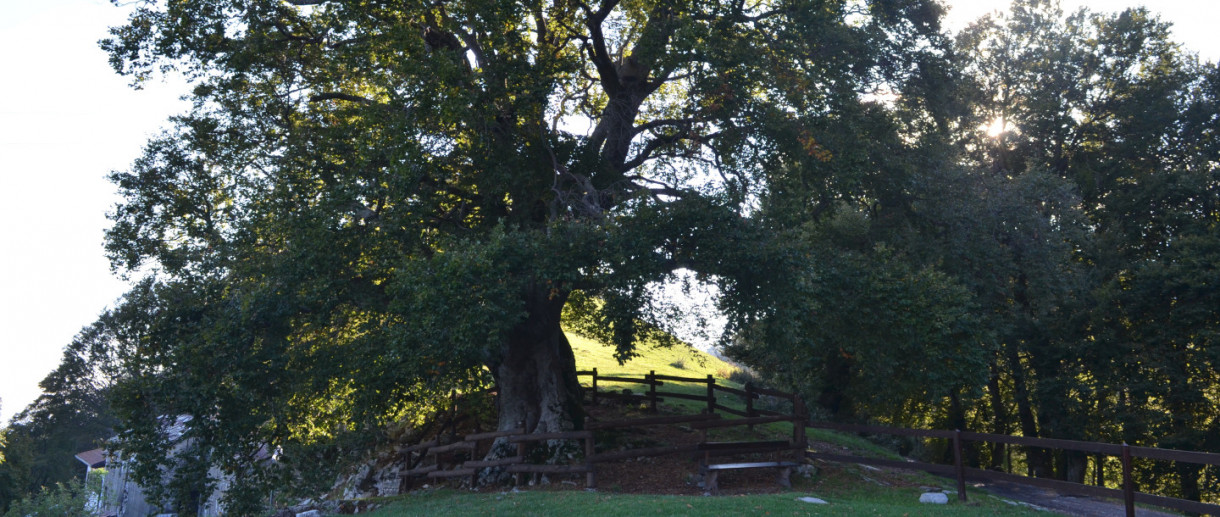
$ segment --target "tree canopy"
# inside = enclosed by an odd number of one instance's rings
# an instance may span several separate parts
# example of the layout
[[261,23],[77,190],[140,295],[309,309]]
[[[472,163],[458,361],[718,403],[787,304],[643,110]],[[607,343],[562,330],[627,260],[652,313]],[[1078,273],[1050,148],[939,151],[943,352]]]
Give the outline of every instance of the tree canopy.
[[[178,69],[194,82],[194,110],[179,117],[130,169],[112,175],[126,201],[115,209],[106,247],[117,270],[143,279],[113,313],[115,353],[125,364],[115,403],[125,424],[124,445],[151,459],[169,454],[159,421],[172,413],[193,415],[187,436],[200,446],[199,458],[220,463],[228,472],[252,472],[249,449],[265,442],[284,447],[285,464],[314,447],[418,413],[438,392],[497,384],[501,426],[550,431],[581,425],[574,360],[559,323],[566,307],[574,324],[603,334],[625,360],[642,340],[659,338],[678,315],[660,309],[647,288],[684,268],[721,287],[735,330],[780,314],[770,305],[788,279],[776,272],[807,267],[783,242],[800,224],[792,209],[818,217],[864,202],[897,203],[922,145],[902,138],[892,107],[864,97],[871,92],[902,90],[936,68],[948,44],[937,26],[941,8],[933,1],[637,2],[379,2],[194,0],[144,3],[103,45],[116,69],[139,85],[161,70]],[[906,292],[938,279],[930,272],[923,280],[877,279]]]
[[[255,511],[262,486],[325,484],[327,468],[362,452],[388,423],[422,419],[449,391],[496,387],[500,427],[546,432],[583,426],[574,360],[562,326],[602,339],[627,361],[647,342],[674,343],[671,331],[686,315],[656,297],[655,286],[684,271],[715,287],[728,324],[719,344],[730,355],[814,402],[820,417],[1220,451],[1217,362],[1220,159],[1220,72],[1171,41],[1169,27],[1145,10],[1064,13],[1047,0],[1017,0],[1010,15],[985,17],[952,39],[938,26],[943,7],[933,0],[633,1],[470,1],[185,0],[142,2],[103,45],[115,69],[138,85],[174,70],[191,80],[193,107],[150,143],[130,169],[111,174],[125,200],[114,209],[105,245],[115,270],[134,281],[132,290],[73,345],[114,385],[105,391],[120,425],[117,445],[141,458],[136,476],[186,509],[210,489],[209,466],[236,476],[229,509]],[[1195,500],[1215,488],[1215,472],[1139,465],[1140,481]],[[1089,459],[1030,449],[1020,459],[1031,474],[1082,480]],[[1011,453],[1000,446],[968,453],[971,464],[999,467]],[[164,423],[188,414],[183,443],[169,439]],[[255,459],[266,445],[275,449],[280,467],[268,470]],[[63,379],[91,378],[66,355]],[[8,433],[7,460],[11,465],[18,433]]]

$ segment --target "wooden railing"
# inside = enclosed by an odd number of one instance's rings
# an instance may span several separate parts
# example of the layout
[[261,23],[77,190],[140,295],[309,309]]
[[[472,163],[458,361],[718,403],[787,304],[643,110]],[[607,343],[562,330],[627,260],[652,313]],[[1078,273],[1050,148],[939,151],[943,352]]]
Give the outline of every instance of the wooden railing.
[[[651,410],[655,412],[657,403],[667,398],[697,401],[706,403],[706,413],[721,412],[744,417],[769,416],[777,416],[789,414],[804,414],[804,407],[796,394],[754,386],[748,383],[741,389],[719,384],[713,375],[702,377],[687,377],[656,374],[653,370],[639,378],[627,377],[621,374],[608,376],[601,374],[594,368],[590,370],[577,372],[578,377],[591,377],[591,386],[587,388],[594,405],[601,398],[624,398],[648,403]],[[631,383],[647,385],[647,392],[638,394],[622,394],[602,391],[599,387],[599,382]],[[701,385],[705,386],[705,393],[700,395],[670,391],[658,391],[657,387],[664,386],[666,382],[675,382]],[[787,401],[790,405],[791,411],[787,412],[756,408],[756,401],[763,396],[771,397]],[[718,392],[727,393],[739,397],[744,410],[722,404],[717,397]]]
[[[603,375],[594,369],[577,372],[578,376],[591,377],[591,386],[585,389],[594,404],[601,398],[617,398],[648,403],[650,410],[656,411],[657,403],[667,398],[703,402],[706,406],[705,413],[588,423],[588,430],[563,433],[525,434],[523,429],[469,435],[460,440],[467,441],[504,437],[518,444],[518,456],[492,462],[468,461],[453,474],[437,474],[421,466],[407,471],[403,475],[427,474],[431,477],[474,475],[466,469],[510,465],[509,470],[515,472],[586,472],[588,487],[595,487],[594,464],[628,458],[724,449],[729,453],[754,453],[761,442],[741,442],[739,447],[728,445],[707,446],[707,430],[721,427],[758,425],[779,422],[793,422],[793,436],[788,445],[810,459],[863,464],[924,471],[956,478],[959,499],[966,501],[966,480],[1010,482],[1051,489],[1068,494],[1123,499],[1127,516],[1134,516],[1135,502],[1181,511],[1220,516],[1220,505],[1139,492],[1132,477],[1132,458],[1139,458],[1220,466],[1220,454],[1060,439],[1023,437],[962,431],[917,429],[809,421],[803,402],[796,394],[749,385],[739,388],[718,384],[714,377],[681,377],[649,373],[640,378],[621,374]],[[964,446],[965,442],[982,442],[1090,453],[1118,458],[1121,466],[1121,489],[968,467],[964,465]],[[949,440],[953,449],[954,465],[947,465],[905,460],[893,460],[807,451],[806,426],[846,432],[894,435]],[[593,448],[593,431],[604,429],[685,423],[702,431],[703,443],[596,453]],[[586,454],[584,464],[565,466],[524,466],[524,443],[555,439],[583,439]],[[645,384],[647,392],[627,394],[602,391],[598,382]],[[690,383],[704,386],[702,395],[657,390],[668,382]],[[763,396],[790,402],[791,411],[786,412],[757,408],[755,402]],[[432,452],[449,450],[433,441],[406,449]],[[740,399],[743,410],[723,404],[717,393],[732,395]],[[717,412],[743,417],[724,420]]]
[[[911,429],[822,422],[811,422],[808,427],[829,429],[838,431],[945,439],[950,441],[953,448],[954,466],[911,461],[900,461],[810,452],[805,456],[815,459],[919,470],[956,477],[959,499],[966,500],[965,484],[966,480],[1004,481],[1052,489],[1065,494],[1122,499],[1128,516],[1134,516],[1134,503],[1142,503],[1182,511],[1220,516],[1220,505],[1137,492],[1132,475],[1131,459],[1139,458],[1209,465],[1220,465],[1220,454],[1185,451],[1094,442],[1044,438],[1034,438],[960,431]],[[1120,458],[1122,480],[1121,488],[1109,488],[1053,479],[1033,477],[963,466],[964,442],[997,443],[1107,455]]]
[[[748,386],[742,389],[718,385],[713,375],[702,378],[659,375],[651,372],[642,378],[619,375],[599,375],[595,369],[578,375],[593,377],[589,395],[595,403],[599,398],[626,398],[632,401],[645,401],[654,413],[658,402],[667,399],[695,400],[706,403],[705,413],[589,422],[585,430],[549,433],[527,433],[523,424],[514,429],[457,436],[450,424],[446,444],[440,443],[446,436],[402,449],[408,468],[401,473],[402,477],[467,478],[474,484],[481,469],[502,468],[520,483],[522,474],[563,473],[582,473],[586,475],[586,487],[596,488],[596,464],[645,456],[649,457],[685,453],[702,453],[701,467],[707,468],[712,456],[790,452],[802,463],[807,446],[805,423],[808,419],[799,395]],[[594,441],[595,432],[611,429],[686,424],[700,431],[701,442],[696,443],[602,452],[595,452]],[[709,442],[709,432],[714,429],[768,424],[789,421],[793,426],[792,440],[725,442]],[[582,441],[585,456],[581,462],[567,465],[532,464],[527,461],[529,443],[565,441]],[[516,446],[516,455],[492,460],[474,459],[491,447],[480,447],[480,443],[498,439]],[[598,390],[598,381],[647,385],[647,393],[629,395]],[[754,401],[763,396],[776,397],[791,402],[792,411],[787,413],[755,407]],[[656,390],[668,382],[696,383],[705,386],[705,395]],[[718,403],[717,390],[742,398],[745,411]],[[725,420],[717,411],[744,417]],[[458,452],[467,456],[463,461],[449,459]]]

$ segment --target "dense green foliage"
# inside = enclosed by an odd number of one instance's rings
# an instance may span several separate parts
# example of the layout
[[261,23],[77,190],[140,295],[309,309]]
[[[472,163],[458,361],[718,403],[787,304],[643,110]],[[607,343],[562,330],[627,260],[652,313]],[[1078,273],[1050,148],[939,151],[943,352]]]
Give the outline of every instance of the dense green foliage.
[[[1066,15],[1049,1],[1017,1],[1010,16],[984,18],[958,35],[950,63],[958,80],[944,83],[945,120],[928,119],[949,147],[944,160],[924,170],[903,188],[903,203],[857,204],[862,216],[809,217],[814,242],[833,251],[817,261],[833,271],[816,278],[808,289],[834,309],[802,314],[797,311],[818,306],[798,301],[784,319],[808,339],[804,350],[789,349],[782,325],[730,348],[746,361],[806,389],[835,417],[1050,437],[1152,445],[1182,449],[1220,451],[1220,422],[1214,410],[1220,402],[1216,250],[1220,243],[1220,119],[1217,65],[1200,63],[1169,39],[1169,26],[1142,9],[1107,14],[1082,11]],[[1137,466],[1140,487],[1193,499],[1220,496],[1220,470],[1193,465],[1147,462]],[[1114,483],[1116,474],[1081,454],[1051,454],[1036,450],[1016,450],[1016,460],[1033,475]],[[970,462],[998,468],[1009,461],[1008,451],[998,446],[971,452]],[[948,320],[962,326],[945,325],[941,319],[965,308],[970,316]],[[889,387],[897,387],[899,405],[891,404]],[[928,267],[937,274],[919,278]]]
[[[1217,65],[1201,63],[1169,39],[1169,27],[1146,11],[1062,13],[1051,1],[1016,1],[1010,16],[985,18],[963,31],[946,57],[937,95],[896,99],[892,120],[918,148],[888,161],[914,168],[906,175],[887,170],[883,177],[900,185],[868,191],[833,212],[765,202],[757,218],[803,222],[784,249],[799,250],[816,266],[786,273],[768,305],[774,312],[737,331],[728,351],[781,383],[804,390],[828,417],[989,431],[999,433],[1152,445],[1182,449],[1220,451],[1220,384],[1216,335],[1220,327],[1215,252],[1220,243],[1220,119]],[[971,451],[970,462],[995,468],[1014,460],[1030,474],[1081,481],[1117,476],[1084,456],[995,447]],[[1220,495],[1220,470],[1150,462],[1137,465],[1140,487],[1193,499]]]
[[[106,246],[116,270],[137,280],[130,294],[85,334],[92,366],[106,375],[124,449],[141,457],[136,477],[159,488],[163,467],[176,473],[163,492],[185,510],[211,487],[203,473],[213,464],[239,480],[231,501],[255,505],[266,486],[322,486],[331,467],[362,453],[389,422],[418,420],[447,391],[498,385],[501,427],[524,421],[537,432],[581,426],[573,353],[559,323],[613,345],[619,361],[638,355],[640,342],[666,343],[685,314],[658,297],[656,286],[684,271],[720,290],[717,302],[728,323],[720,346],[776,384],[803,392],[823,417],[1219,451],[1220,273],[1220,68],[1197,60],[1169,39],[1169,27],[1144,10],[1063,13],[1049,0],[1018,0],[1009,16],[984,18],[951,39],[939,30],[940,6],[929,0],[726,2],[346,2],[315,0],[187,0],[144,3],[103,45],[116,69],[140,84],[162,70],[179,69],[194,83],[194,105],[128,170],[111,175],[126,200],[114,211]],[[1113,475],[1085,457],[997,447],[970,451],[970,463],[999,468],[1012,456],[1032,474],[1076,480]],[[1220,495],[1220,470],[1148,463],[1138,465],[1140,486],[1195,499]],[[20,468],[28,443],[16,427],[7,433],[3,488],[31,483]],[[177,415],[191,415],[182,443],[169,440],[164,423]],[[254,453],[269,444],[282,468],[266,469]],[[85,378],[69,360],[63,379]]]
[[87,510],[87,491],[79,480],[72,480],[65,483],[58,483],[12,504],[4,515],[6,517],[78,517],[90,514]]
[[[1000,117],[1011,127],[996,139],[974,138],[972,163],[1018,181],[1031,174],[1055,177],[1079,199],[1071,205],[1053,202],[1039,207],[1049,227],[1035,230],[1022,246],[1007,245],[1006,254],[1019,260],[1045,254],[1011,270],[1010,326],[995,342],[998,348],[987,395],[966,403],[978,407],[969,426],[1032,435],[1145,444],[1196,450],[1220,451],[1220,422],[1211,410],[1218,402],[1216,330],[1220,329],[1220,311],[1213,293],[1215,275],[1214,247],[1220,243],[1220,185],[1217,102],[1219,71],[1214,63],[1201,64],[1169,39],[1169,26],[1142,9],[1104,15],[1085,11],[1065,15],[1046,2],[1018,2],[1010,18],[981,21],[958,37],[964,67],[975,81],[975,108],[983,118]],[[1141,484],[1193,499],[1201,497],[1200,482],[1217,491],[1217,471],[1203,476],[1199,466],[1144,465]],[[1047,457],[1031,452],[1028,466],[1036,474],[1083,480],[1085,457]]]
[[[560,327],[561,314],[613,344],[622,360],[632,356],[639,342],[658,339],[681,316],[656,302],[649,287],[685,268],[722,288],[735,329],[769,316],[785,272],[810,265],[784,244],[800,218],[770,221],[750,216],[764,205],[806,206],[831,215],[844,199],[894,198],[912,164],[891,157],[916,151],[899,134],[886,105],[861,101],[861,92],[926,80],[920,64],[937,61],[948,43],[938,31],[939,7],[933,1],[649,2],[371,2],[239,0],[144,2],[104,45],[116,69],[140,84],[161,69],[176,68],[194,82],[194,106],[128,170],[112,175],[126,201],[114,213],[106,247],[117,270],[143,279],[111,315],[114,354],[124,365],[114,393],[123,447],[143,459],[136,477],[154,484],[162,467],[177,466],[175,502],[187,510],[191,493],[207,493],[201,466],[213,462],[246,486],[297,481],[299,472],[323,470],[388,422],[419,417],[439,392],[497,384],[501,424],[545,432],[582,425],[572,352]],[[179,413],[193,416],[184,437],[191,452],[171,461],[163,421]],[[283,469],[260,469],[251,451],[264,444],[276,446]],[[879,280],[907,293],[942,280],[929,272],[913,283],[890,277]],[[957,303],[950,285],[929,304]]]

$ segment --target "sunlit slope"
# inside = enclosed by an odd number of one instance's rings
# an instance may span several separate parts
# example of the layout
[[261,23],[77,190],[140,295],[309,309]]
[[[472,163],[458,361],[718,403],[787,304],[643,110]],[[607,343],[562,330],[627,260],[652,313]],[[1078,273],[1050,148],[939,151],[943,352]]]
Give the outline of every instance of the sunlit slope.
[[[736,367],[720,359],[692,347],[680,347],[676,346],[667,348],[644,345],[637,350],[640,355],[620,365],[613,355],[614,348],[569,332],[567,336],[574,352],[578,370],[585,371],[597,368],[599,375],[630,374],[633,376],[646,374],[653,370],[657,374],[690,377],[705,377],[710,374],[716,377],[722,383]],[[582,381],[587,382],[588,377],[582,377]]]

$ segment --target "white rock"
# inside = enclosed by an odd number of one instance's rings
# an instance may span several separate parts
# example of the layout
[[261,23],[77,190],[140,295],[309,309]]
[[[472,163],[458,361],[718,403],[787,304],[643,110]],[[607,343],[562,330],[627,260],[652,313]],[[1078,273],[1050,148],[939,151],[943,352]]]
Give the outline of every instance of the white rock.
[[939,492],[929,492],[927,493],[923,493],[920,497],[920,503],[939,504],[948,504],[948,497],[945,493]]
[[815,504],[828,504],[828,502],[819,498],[813,497],[801,497],[796,499],[798,501]]
[[298,513],[297,512],[296,517],[322,517],[321,511],[315,510],[309,510],[309,511]]

